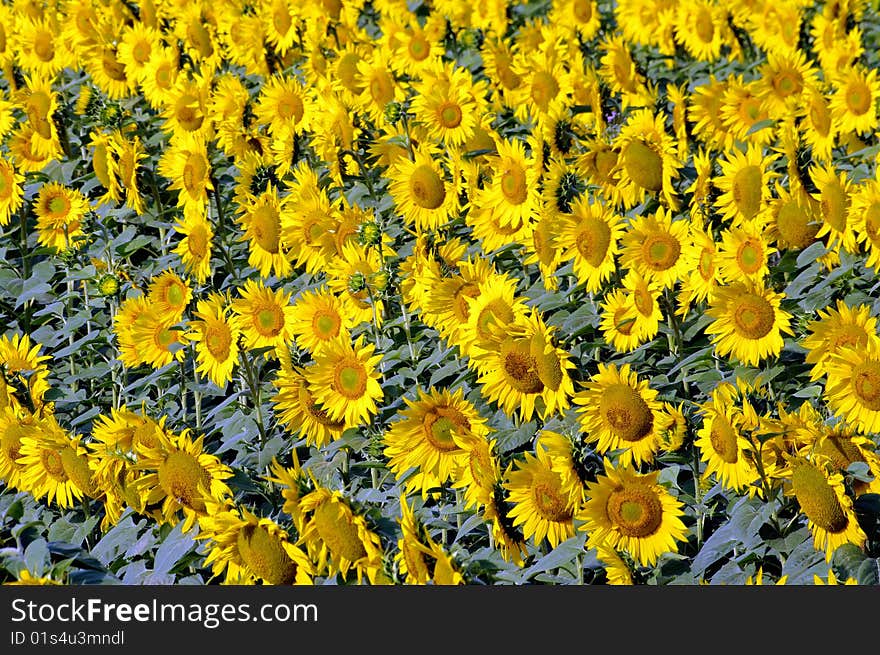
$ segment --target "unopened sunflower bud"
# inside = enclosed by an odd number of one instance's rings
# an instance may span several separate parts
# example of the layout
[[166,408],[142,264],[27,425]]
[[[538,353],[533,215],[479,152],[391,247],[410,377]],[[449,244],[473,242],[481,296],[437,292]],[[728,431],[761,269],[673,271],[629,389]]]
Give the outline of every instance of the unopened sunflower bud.
[[384,114],[386,121],[392,124],[396,123],[401,118],[402,110],[400,103],[392,101],[386,104],[384,111]]
[[102,275],[97,284],[99,293],[104,296],[111,296],[117,294],[120,288],[120,284],[118,279],[115,275],[107,273],[109,274]]
[[356,293],[361,291],[366,288],[366,280],[365,276],[361,273],[354,273],[349,276],[348,283],[348,287],[351,292]]
[[118,125],[122,115],[120,108],[114,104],[108,104],[101,109],[100,116],[101,122],[108,126]]
[[361,223],[358,230],[359,241],[361,245],[368,246],[377,244],[381,237],[381,231],[377,223],[368,220],[367,222]]
[[460,37],[460,41],[461,45],[465,48],[474,48],[477,44],[477,37],[476,33],[472,30],[462,30]]

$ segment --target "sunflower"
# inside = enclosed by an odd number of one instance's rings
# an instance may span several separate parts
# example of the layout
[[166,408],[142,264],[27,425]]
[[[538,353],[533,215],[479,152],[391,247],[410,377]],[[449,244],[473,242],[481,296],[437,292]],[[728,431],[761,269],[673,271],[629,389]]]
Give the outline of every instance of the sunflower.
[[616,270],[615,258],[620,248],[620,240],[624,232],[623,219],[616,211],[598,202],[590,202],[585,195],[573,203],[570,214],[562,214],[555,241],[561,251],[560,256],[561,261],[572,261],[574,272],[580,284],[584,284],[587,292],[594,293],[599,292]]
[[327,283],[331,290],[346,301],[348,309],[355,324],[373,321],[380,324],[385,308],[385,301],[374,293],[376,280],[386,273],[383,267],[383,256],[388,257],[394,256],[394,252],[384,247],[381,255],[378,248],[367,248],[355,242],[344,243],[341,255],[335,256],[326,267]]
[[511,96],[510,102],[516,116],[523,121],[530,119],[535,122],[540,129],[547,120],[567,103],[571,88],[570,73],[566,68],[563,55],[550,45],[535,52],[527,53],[516,65],[517,71],[523,82]]
[[562,217],[552,205],[545,204],[540,212],[540,218],[531,233],[531,239],[526,239],[523,243],[524,251],[523,266],[535,264],[538,266],[544,288],[551,292],[559,289],[559,282],[556,272],[561,262],[562,251],[557,239]]
[[594,38],[599,30],[601,22],[601,14],[596,0],[553,0],[549,23],[564,26],[573,31],[584,43]]
[[573,518],[580,508],[580,493],[574,493],[564,487],[562,475],[553,470],[553,462],[543,444],[537,443],[534,454],[526,452],[523,459],[516,460],[515,467],[507,471],[503,485],[508,494],[508,501],[514,505],[509,514],[514,526],[522,526],[524,539],[533,539],[535,546],[540,546],[546,538],[552,549],[575,534]]
[[623,279],[623,286],[627,294],[626,303],[636,310],[633,317],[635,322],[630,331],[637,333],[642,343],[652,340],[658,334],[661,321],[664,317],[659,302],[661,289],[657,283],[650,282],[641,276],[638,272],[630,270]]
[[870,437],[857,433],[854,427],[846,425],[839,425],[832,428],[821,425],[821,432],[811,445],[812,449],[823,457],[827,457],[838,472],[845,474],[852,463],[861,462],[867,464],[873,480],[867,481],[857,479],[852,481],[853,494],[857,497],[865,493],[878,493],[880,489],[880,456],[876,451],[876,446]]
[[146,73],[148,64],[154,52],[160,48],[160,38],[157,30],[140,22],[136,22],[131,25],[125,27],[119,41],[116,58],[124,67],[126,78],[138,84]]
[[604,340],[620,353],[627,353],[637,348],[645,342],[642,331],[638,329],[637,310],[625,290],[621,289],[614,289],[606,294],[600,304],[601,316],[599,328],[603,335]]
[[766,235],[767,241],[775,244],[780,251],[792,249],[801,250],[814,243],[821,224],[815,215],[814,206],[818,204],[801,187],[796,187],[789,191],[776,182],[776,197],[769,202],[764,216],[760,218],[767,226]]
[[272,274],[280,278],[288,276],[292,269],[291,261],[282,238],[282,225],[288,222],[284,216],[289,210],[284,198],[279,198],[278,191],[270,181],[265,191],[254,197],[250,197],[246,203],[240,207],[241,212],[238,217],[238,221],[242,228],[240,240],[248,242],[249,252],[248,263],[255,268],[263,278],[267,278]]
[[686,540],[687,530],[682,520],[684,504],[669,493],[658,481],[659,470],[643,475],[623,466],[615,469],[609,460],[605,458],[605,475],[598,476],[596,481],[587,483],[587,500],[577,518],[585,522],[578,528],[588,533],[587,548],[604,547],[625,551],[644,566],[653,566],[662,554],[677,551],[677,542]]
[[614,94],[621,94],[621,110],[625,111],[632,106],[646,106],[654,104],[652,94],[648,87],[646,78],[637,68],[631,52],[631,45],[624,36],[619,34],[605,37],[599,47],[601,53],[600,66],[598,70],[598,75],[607,85]]
[[228,502],[221,504],[208,499],[206,503],[206,514],[198,519],[200,531],[196,538],[210,548],[203,564],[212,569],[212,579],[224,575],[225,584],[245,584],[259,581],[267,585],[312,585],[312,564],[303,550],[292,542],[287,532],[270,518],[259,518],[245,507],[238,509]]
[[31,493],[36,500],[45,497],[48,503],[56,502],[60,508],[68,508],[84,496],[95,497],[98,491],[93,481],[86,450],[77,437],[71,437],[58,424],[53,415],[36,421],[34,430],[21,436],[17,462],[20,466],[19,487]]
[[691,56],[700,61],[716,61],[719,57],[727,35],[726,18],[724,9],[716,3],[703,0],[698,0],[692,3],[685,3],[678,6],[675,23],[675,38]]
[[715,475],[724,487],[739,493],[748,488],[750,495],[758,489],[751,488],[760,479],[760,475],[752,459],[750,452],[752,448],[742,431],[743,419],[740,411],[724,400],[723,395],[713,393],[710,401],[702,404],[700,408],[702,415],[702,426],[698,432],[694,443],[699,449],[702,461],[707,462],[704,478]]
[[404,98],[404,88],[394,75],[393,68],[390,62],[391,53],[376,48],[371,55],[357,61],[355,81],[361,90],[355,101],[358,108],[373,121],[376,126],[381,129],[385,128],[389,125],[385,115],[385,107],[392,102],[401,102]]
[[851,307],[842,300],[837,300],[835,307],[829,306],[816,311],[816,318],[806,323],[806,334],[799,343],[808,351],[805,356],[805,362],[812,365],[811,377],[813,381],[821,379],[827,372],[825,366],[829,359],[843,348],[850,347],[862,350],[880,346],[880,337],[877,332],[878,320],[873,314],[870,305],[864,304]]
[[324,287],[313,291],[305,291],[294,301],[295,319],[290,329],[298,346],[311,353],[319,352],[324,346],[338,337],[348,338],[350,329],[355,325],[348,312],[344,301]]
[[8,137],[8,146],[11,159],[18,170],[23,173],[42,171],[52,161],[59,160],[63,157],[63,153],[60,142],[56,139],[40,142],[41,138],[28,123],[20,123],[18,128]]
[[193,290],[173,270],[165,270],[151,280],[148,288],[147,301],[151,305],[151,309],[159,318],[172,324],[178,322],[182,317],[193,296]]
[[332,577],[339,573],[345,579],[353,568],[360,584],[365,573],[370,583],[375,583],[381,577],[383,552],[380,536],[371,529],[363,516],[355,512],[342,493],[319,486],[299,500],[299,507],[306,515],[299,543],[304,543],[309,551],[317,560],[316,572]]
[[25,71],[47,77],[51,77],[61,71],[72,56],[58,30],[49,16],[44,17],[38,16],[22,16],[16,23],[16,30],[9,35],[15,54],[16,60]]
[[182,138],[201,140],[209,140],[213,137],[212,130],[212,124],[208,117],[207,105],[209,94],[209,78],[197,76],[191,78],[187,76],[180,76],[170,89],[166,102],[161,112],[161,116],[164,120],[161,127],[162,131],[170,136],[172,141]]
[[239,297],[232,301],[231,308],[234,313],[232,323],[241,333],[244,338],[244,347],[248,350],[267,347],[277,348],[287,346],[293,339],[291,328],[295,320],[295,310],[290,303],[291,293],[281,289],[275,290],[265,286],[262,281],[245,280],[244,286],[239,289]]
[[607,365],[599,362],[598,371],[585,386],[584,390],[574,393],[574,403],[583,406],[577,410],[579,423],[589,442],[597,442],[596,449],[600,454],[621,449],[620,460],[624,466],[634,463],[651,462],[659,447],[661,434],[668,426],[668,417],[661,412],[662,404],[656,399],[657,391],[650,388],[646,380],[639,380],[637,373],[627,363],[619,367],[615,364]]
[[712,338],[716,353],[723,357],[731,355],[745,365],[757,365],[766,358],[779,355],[784,344],[783,334],[793,335],[791,324],[792,315],[779,307],[784,295],[758,284],[747,282],[735,282],[729,285],[718,287],[709,298],[709,306],[706,313],[714,320],[705,330]]
[[178,65],[179,56],[176,48],[160,47],[152,53],[151,57],[145,65],[139,80],[141,90],[145,98],[152,108],[158,111],[163,109],[174,100],[174,92],[180,72]]
[[15,410],[11,407],[7,406],[0,409],[0,479],[11,489],[18,489],[21,483],[20,479],[22,473],[25,469],[24,465],[18,461],[21,453],[22,438],[27,437],[36,438],[36,432],[38,425],[34,418],[25,412]]
[[339,211],[332,204],[325,190],[318,187],[318,177],[306,166],[300,166],[294,172],[294,181],[290,186],[290,194],[285,198],[286,210],[281,216],[281,242],[288,250],[288,256],[295,267],[303,267],[308,273],[317,274],[326,270],[329,258],[335,253],[335,248],[332,230],[339,221]]
[[634,584],[632,575],[633,573],[631,566],[620,555],[616,550],[603,544],[595,546],[597,559],[604,564],[607,582],[608,585],[621,586],[630,586]]
[[851,194],[854,186],[845,171],[837,172],[831,163],[820,166],[816,165],[811,166],[809,174],[817,190],[812,196],[820,205],[822,224],[816,235],[817,239],[827,236],[826,243],[829,250],[838,251],[842,248],[847,251],[854,254],[858,252],[857,238],[854,225],[850,218]]
[[404,398],[407,408],[400,411],[383,436],[385,455],[389,459],[388,466],[399,481],[414,468],[416,472],[405,477],[404,489],[407,493],[418,491],[425,497],[434,490],[456,477],[458,469],[468,465],[470,454],[459,445],[459,441],[472,437],[485,440],[490,432],[485,420],[465,397],[461,388],[451,393],[448,389],[439,390],[432,387],[427,391],[417,389],[417,399]]
[[133,468],[143,474],[131,483],[133,492],[137,493],[146,509],[161,523],[177,523],[181,511],[184,516],[182,531],[189,531],[199,518],[207,515],[207,503],[212,500],[220,502],[233,495],[225,481],[233,475],[233,471],[214,455],[204,452],[204,435],[194,439],[187,427],[179,434],[156,432],[157,440],[150,444],[140,440],[137,445],[138,460]]
[[83,223],[90,208],[86,197],[77,189],[69,188],[57,182],[48,182],[41,186],[36,198],[34,209],[37,219],[38,240],[40,244],[61,251],[77,247],[80,241],[79,237],[84,237]]
[[620,192],[626,209],[634,207],[653,195],[671,210],[679,208],[672,182],[678,175],[682,164],[676,155],[677,149],[674,137],[668,134],[665,127],[666,118],[663,112],[654,113],[651,109],[637,109],[629,115],[615,142],[619,152],[616,170],[620,180]]
[[24,196],[23,184],[24,176],[19,173],[14,164],[5,158],[0,157],[0,225],[4,226],[9,224],[11,218],[23,204]]
[[10,407],[15,410],[25,409],[37,415],[43,409],[45,396],[50,389],[49,379],[49,369],[46,362],[52,358],[47,355],[40,355],[41,344],[31,341],[30,335],[15,333],[10,336],[0,334],[0,408]]
[[278,421],[292,434],[298,434],[304,437],[307,444],[320,448],[340,438],[348,426],[344,419],[339,420],[331,418],[327,412],[310,392],[305,369],[283,366],[271,383],[277,390],[272,399]]
[[836,549],[849,542],[863,549],[867,538],[859,524],[853,509],[852,499],[847,495],[842,474],[832,471],[830,463],[826,458],[814,455],[811,459],[800,457],[790,457],[784,474],[787,482],[785,493],[795,498],[800,506],[800,511],[806,516],[808,527],[813,536],[814,548],[826,553],[826,562],[830,562]]
[[455,471],[455,476],[452,487],[463,490],[465,508],[485,508],[492,505],[496,487],[502,480],[501,470],[497,454],[497,440],[487,438],[484,434],[475,435],[473,432],[458,430],[452,433],[453,438],[458,446],[464,450],[467,454],[466,464]]
[[178,205],[189,211],[205,216],[207,210],[208,192],[214,190],[211,178],[211,165],[205,140],[189,133],[180,133],[160,156],[156,169],[159,174],[171,181],[169,188],[178,191]]
[[307,89],[294,77],[274,75],[264,83],[254,106],[254,112],[258,123],[267,127],[269,135],[275,138],[281,138],[290,133],[299,134],[310,129],[315,109]]
[[198,301],[196,310],[193,314],[194,319],[188,322],[189,331],[187,337],[194,345],[196,356],[196,371],[205,375],[222,390],[233,377],[233,370],[239,354],[239,330],[230,319],[228,299],[219,293],[212,291],[207,298]]
[[439,154],[426,148],[416,148],[414,152],[414,160],[402,157],[396,159],[386,174],[390,181],[388,188],[397,209],[407,224],[414,226],[417,231],[434,230],[456,218],[459,208],[459,191],[456,182],[447,180],[447,174],[441,165]]
[[802,95],[798,115],[801,119],[799,126],[803,140],[810,148],[814,157],[822,161],[827,161],[831,159],[832,151],[836,144],[838,135],[840,130],[838,122],[833,119],[829,98],[819,87],[808,87]]
[[131,95],[138,80],[129,79],[126,73],[126,68],[119,58],[117,45],[106,44],[92,46],[81,53],[82,67],[88,74],[92,82],[111,100],[120,100]]
[[720,107],[721,121],[734,140],[748,144],[763,145],[769,144],[773,140],[774,130],[769,128],[760,129],[750,132],[757,124],[770,120],[770,115],[764,104],[761,94],[760,80],[744,81],[741,75],[733,74],[727,80]]
[[671,288],[687,273],[683,265],[687,262],[681,255],[688,241],[689,223],[685,220],[673,220],[670,213],[660,206],[655,213],[633,217],[622,239],[623,251],[621,256],[624,267],[639,273],[645,280],[662,288]]
[[801,104],[801,96],[806,90],[815,88],[819,80],[817,71],[811,65],[802,51],[795,50],[788,52],[768,52],[766,63],[759,67],[761,86],[760,95],[771,117],[776,118],[783,118]]
[[689,232],[690,238],[683,251],[682,257],[685,261],[683,267],[686,272],[677,297],[679,307],[676,313],[682,316],[686,316],[692,304],[704,301],[711,294],[721,282],[721,275],[718,264],[718,246],[711,232],[692,219]]
[[865,265],[876,271],[880,271],[880,178],[866,179],[857,185],[851,197],[850,212],[858,242],[862,245],[866,252]]
[[374,355],[376,344],[364,343],[363,335],[354,340],[338,338],[327,344],[321,352],[314,354],[315,364],[306,370],[309,390],[315,399],[327,412],[330,418],[337,421],[343,420],[350,426],[362,425],[378,412],[377,403],[385,397],[379,381],[382,375],[376,368],[382,357],[381,353]]
[[769,273],[768,263],[770,256],[778,251],[766,242],[766,228],[759,219],[722,231],[721,242],[716,258],[719,275],[725,283],[747,280],[759,285]]
[[497,139],[497,153],[490,158],[491,179],[478,194],[474,202],[474,207],[479,207],[481,214],[489,213],[494,221],[501,227],[513,227],[530,223],[536,216],[539,205],[539,197],[537,181],[540,170],[533,156],[527,156],[523,142],[518,140]]
[[[137,357],[133,365],[147,364],[154,369],[160,369],[175,361],[181,362],[185,357],[185,346],[188,341],[185,331],[175,325],[176,321],[165,318],[156,312],[150,303],[150,299],[144,299],[145,310],[131,326],[130,331],[130,337],[132,349],[131,353]],[[132,364],[122,360],[127,366]],[[120,360],[124,356],[121,351]]]
[[871,433],[880,431],[880,349],[876,346],[876,337],[863,347],[857,347],[848,345],[840,347],[824,361],[823,367],[827,376],[824,393],[824,398],[833,414],[842,418],[862,431]]
[[394,558],[406,583],[424,585],[430,582],[435,585],[453,585],[464,584],[464,579],[458,570],[452,557],[436,542],[432,539],[423,525],[417,520],[413,509],[406,500],[405,494],[400,495],[401,516],[399,522],[401,536],[397,542],[398,551]]
[[414,115],[414,123],[425,131],[428,143],[441,143],[450,148],[460,148],[474,137],[482,117],[487,110],[484,98],[486,89],[475,84],[471,75],[465,68],[457,67],[450,62],[444,62],[438,58],[436,64],[426,69],[422,82],[414,86],[416,94],[412,102],[411,110]]
[[472,297],[465,296],[464,300],[468,305],[467,318],[459,328],[455,342],[461,354],[470,358],[469,363],[474,364],[486,350],[491,350],[508,331],[511,325],[526,316],[527,306],[525,300],[517,295],[517,280],[505,274],[492,273],[477,286],[476,294]]
[[842,133],[852,132],[863,134],[874,132],[880,124],[877,113],[877,103],[880,98],[880,80],[874,67],[868,71],[857,65],[852,65],[837,73],[832,82],[833,90],[829,104],[832,118]]
[[186,272],[199,284],[204,284],[212,272],[211,265],[212,242],[214,237],[213,226],[205,214],[198,212],[184,212],[183,218],[177,220],[174,229],[183,236],[175,247],[173,252],[179,256]]
[[768,170],[775,158],[762,154],[761,146],[754,144],[749,144],[745,152],[734,149],[729,150],[725,158],[720,162],[721,176],[715,179],[714,183],[720,192],[715,203],[717,209],[734,225],[753,220],[765,206],[771,196],[770,182],[775,175]]
[[688,119],[693,125],[694,135],[708,148],[715,150],[727,150],[733,145],[734,137],[722,118],[721,111],[724,95],[728,86],[728,79],[717,80],[714,75],[710,75],[707,83],[695,86],[690,95],[687,113]]

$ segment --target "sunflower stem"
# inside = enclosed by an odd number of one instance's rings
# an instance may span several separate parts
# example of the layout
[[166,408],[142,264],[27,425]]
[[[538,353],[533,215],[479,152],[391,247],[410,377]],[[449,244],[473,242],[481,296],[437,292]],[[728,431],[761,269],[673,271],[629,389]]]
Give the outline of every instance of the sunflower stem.
[[183,360],[178,360],[178,365],[180,376],[180,392],[181,414],[185,421],[185,419],[187,412],[186,383],[184,364]]
[[194,390],[193,390],[195,414],[196,420],[196,427],[197,431],[201,431],[202,427],[202,394],[200,390],[200,382],[197,367],[194,362],[193,371]]
[[244,351],[240,351],[240,359],[242,363],[242,369],[245,375],[256,413],[256,420],[259,430],[261,447],[265,447],[267,440],[267,435],[262,414],[262,407],[261,390],[259,384],[258,377],[254,369],[252,361]]
[[411,328],[408,314],[403,297],[401,295],[400,305],[404,322],[404,330],[412,362],[414,365],[417,360],[412,339]]
[[694,481],[694,495],[696,502],[697,517],[696,524],[696,530],[697,548],[698,552],[702,548],[703,538],[703,526],[704,514],[702,504],[702,492],[700,480],[700,462],[698,450],[696,444],[692,444],[692,451],[693,461],[692,466]]
[[[72,306],[73,298],[73,281],[70,275],[69,265],[66,269],[66,278],[67,292],[66,303],[67,317],[70,322],[73,316],[73,310]],[[71,390],[72,395],[76,395],[75,366],[73,359],[73,351],[68,358]],[[72,352],[75,339],[73,331],[69,331],[68,338],[68,343]]]

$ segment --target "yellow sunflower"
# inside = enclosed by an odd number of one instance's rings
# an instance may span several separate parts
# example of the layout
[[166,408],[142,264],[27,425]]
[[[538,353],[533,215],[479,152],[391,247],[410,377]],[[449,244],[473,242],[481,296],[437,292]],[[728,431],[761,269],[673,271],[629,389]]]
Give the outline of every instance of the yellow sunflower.
[[291,331],[295,318],[295,310],[290,303],[291,293],[280,289],[275,290],[265,286],[262,282],[248,279],[238,291],[239,297],[233,300],[231,306],[234,315],[232,322],[240,331],[244,339],[244,348],[251,349],[268,347],[277,348],[286,346],[294,339]]
[[751,447],[742,430],[743,419],[739,410],[730,403],[726,402],[722,394],[713,393],[710,401],[702,404],[700,408],[702,415],[702,426],[698,432],[694,443],[699,448],[701,459],[707,463],[703,478],[715,475],[723,486],[738,493],[747,488],[750,494],[758,490],[751,487],[759,480],[760,475],[750,455]]
[[381,540],[378,534],[370,528],[363,516],[355,512],[343,494],[320,486],[299,499],[300,510],[306,514],[299,543],[303,543],[310,554],[317,560],[316,573],[324,573],[331,577],[339,574],[346,579],[349,571],[354,569],[358,583],[362,583],[364,574],[373,585],[382,578],[383,553]]
[[600,304],[601,316],[599,328],[606,342],[611,345],[614,350],[620,353],[630,352],[644,343],[643,332],[639,327],[643,324],[637,320],[637,310],[626,291],[622,289],[613,289],[605,295]]
[[818,239],[825,238],[829,250],[837,251],[841,248],[856,255],[858,248],[855,227],[850,217],[851,194],[853,190],[853,184],[844,170],[837,171],[832,163],[820,166],[815,164],[810,167],[809,174],[817,190],[812,196],[820,204],[822,224],[816,235]]
[[780,251],[791,249],[800,250],[815,242],[821,223],[815,215],[814,207],[817,203],[800,186],[789,190],[776,182],[776,196],[768,203],[765,215],[759,219],[767,225],[766,238],[770,243],[774,243]]
[[290,535],[274,521],[268,518],[259,518],[245,507],[237,509],[228,501],[222,504],[208,499],[206,503],[207,514],[198,518],[200,531],[196,538],[210,549],[203,564],[212,568],[212,579],[223,575],[225,584],[247,584],[259,581],[266,585],[311,585],[313,566],[305,552],[290,540]]
[[[165,318],[158,314],[148,299],[144,299],[145,310],[130,327],[130,349],[129,354],[136,358],[133,365],[146,364],[155,369],[160,369],[175,361],[182,361],[185,356],[185,346],[188,339],[183,328],[179,328],[175,325],[176,321]],[[122,339],[120,339],[120,359],[122,359]],[[128,367],[133,364],[123,359]]]
[[706,313],[714,320],[705,330],[712,338],[716,353],[723,358],[730,355],[746,365],[758,365],[762,360],[779,355],[784,344],[783,334],[794,335],[791,325],[792,315],[779,307],[784,295],[758,284],[747,282],[735,282],[729,285],[718,287],[709,299],[709,306]]
[[636,270],[630,270],[623,279],[623,286],[627,295],[626,303],[636,310],[633,316],[635,322],[630,330],[637,334],[642,343],[652,340],[658,334],[661,321],[664,317],[659,301],[661,293],[661,289],[657,283],[646,280]]
[[0,479],[11,489],[18,489],[20,485],[20,477],[25,468],[18,460],[21,454],[22,438],[27,437],[36,438],[35,432],[38,428],[38,424],[32,416],[25,412],[16,410],[11,407],[7,406],[0,409]]
[[310,392],[333,420],[343,420],[350,426],[362,425],[378,412],[377,402],[383,401],[384,393],[379,381],[383,374],[376,368],[382,357],[381,353],[375,355],[376,344],[364,343],[363,335],[354,340],[338,338],[327,344],[321,352],[314,354],[315,364],[305,370]]
[[704,0],[698,0],[692,3],[685,3],[678,6],[675,23],[675,38],[691,56],[698,60],[705,61],[716,61],[719,57],[727,35],[726,16],[726,11],[717,3]]
[[591,202],[583,195],[572,205],[570,214],[560,215],[560,224],[554,241],[561,250],[560,257],[561,261],[572,261],[573,269],[579,283],[584,284],[587,292],[594,293],[599,292],[617,268],[615,258],[620,249],[620,240],[624,233],[623,219],[618,213],[598,202]]
[[769,273],[768,263],[771,256],[778,251],[766,242],[766,227],[761,220],[756,220],[722,231],[721,242],[715,259],[721,279],[726,283],[747,280],[756,284],[761,283]]
[[842,418],[864,432],[871,433],[880,431],[880,352],[875,339],[862,348],[848,345],[840,347],[826,359],[823,365],[827,378],[823,395],[832,413]]
[[212,272],[211,262],[212,244],[214,236],[213,226],[205,214],[198,212],[184,212],[184,216],[175,223],[174,229],[183,236],[173,250],[179,256],[186,272],[199,284],[204,284]]
[[481,214],[489,213],[494,221],[501,227],[513,227],[529,223],[536,219],[539,206],[539,193],[537,182],[540,170],[533,153],[528,157],[522,140],[496,139],[497,154],[491,156],[489,169],[491,178],[476,196],[472,210],[478,206]]
[[864,180],[856,186],[851,198],[850,211],[858,241],[866,252],[865,265],[876,271],[880,271],[880,178]]
[[147,301],[151,304],[151,309],[159,318],[172,324],[178,322],[182,317],[193,296],[193,290],[173,270],[165,270],[151,280],[148,288]]
[[12,217],[23,204],[24,196],[23,184],[24,176],[19,173],[14,164],[4,157],[0,157],[0,226],[8,225]]
[[711,232],[692,219],[690,227],[690,238],[683,251],[682,256],[685,261],[684,267],[685,273],[677,299],[679,307],[676,313],[682,316],[686,316],[692,305],[704,301],[715,289],[721,282],[721,276],[717,260],[718,252],[718,246]]
[[390,181],[389,190],[398,212],[403,216],[405,222],[414,226],[417,231],[434,230],[448,223],[456,218],[459,210],[459,191],[455,179],[448,181],[448,176],[441,164],[442,160],[438,153],[425,148],[414,149],[415,158],[411,160],[407,157],[398,157],[386,174]]
[[213,290],[206,299],[199,300],[192,320],[188,322],[189,331],[187,337],[194,345],[196,356],[197,372],[205,375],[219,388],[224,389],[233,376],[234,368],[239,355],[239,341],[240,331],[230,319],[230,311],[228,298]]
[[842,474],[831,471],[829,460],[815,455],[810,459],[795,457],[789,458],[784,473],[787,483],[785,489],[786,495],[795,497],[800,507],[800,511],[806,516],[808,527],[813,536],[814,548],[826,553],[826,561],[830,562],[836,549],[849,542],[863,549],[867,538],[859,524],[853,509],[852,499],[847,495]]
[[208,192],[214,189],[211,179],[211,164],[206,144],[203,138],[187,133],[179,134],[160,157],[156,169],[159,174],[171,181],[169,188],[178,192],[178,205],[189,211],[202,215],[207,213]]
[[232,470],[214,455],[205,452],[203,447],[204,435],[194,439],[187,427],[179,434],[156,432],[157,438],[153,444],[139,441],[137,445],[138,460],[134,467],[143,474],[131,483],[133,491],[139,495],[144,506],[159,521],[165,523],[177,523],[181,512],[184,516],[182,530],[189,531],[199,518],[207,515],[207,502],[213,500],[219,502],[231,496],[232,492],[225,481],[233,475]]
[[54,502],[62,508],[68,508],[84,496],[93,497],[98,496],[98,489],[93,480],[86,449],[77,437],[71,437],[57,422],[54,416],[50,415],[36,422],[35,429],[21,436],[17,462],[20,466],[19,485],[21,489],[29,492],[37,499],[45,498],[48,503]]
[[877,113],[877,103],[880,98],[880,83],[876,68],[866,70],[858,65],[852,65],[837,73],[832,82],[833,90],[829,103],[832,118],[842,133],[852,132],[863,134],[874,132],[880,124]]
[[775,158],[762,154],[761,146],[750,143],[745,152],[734,149],[728,150],[726,158],[720,161],[721,175],[713,181],[720,193],[714,204],[724,217],[734,225],[753,220],[762,210],[771,197],[770,181],[775,175],[768,170]]
[[407,493],[418,491],[425,497],[455,477],[458,469],[468,465],[470,454],[459,445],[459,441],[472,437],[485,440],[490,432],[485,420],[465,397],[461,388],[451,392],[447,389],[437,389],[433,387],[426,392],[419,388],[416,400],[404,397],[407,408],[401,410],[384,434],[384,454],[389,460],[388,467],[403,484]]
[[851,307],[842,300],[837,300],[835,305],[816,310],[816,318],[806,324],[806,334],[799,343],[808,351],[805,356],[805,362],[812,365],[811,376],[812,381],[821,379],[827,373],[825,365],[831,357],[845,347],[852,347],[860,350],[880,347],[880,337],[877,332],[878,319],[874,316],[870,305],[862,304]]
[[16,411],[23,408],[37,415],[43,408],[45,395],[50,390],[49,377],[49,369],[46,362],[52,358],[47,355],[40,355],[40,351],[43,347],[40,343],[32,342],[28,334],[14,333],[10,336],[0,334],[0,408],[10,407]]
[[801,117],[800,128],[804,141],[811,148],[814,158],[825,161],[831,160],[832,150],[835,146],[840,129],[838,124],[832,116],[829,99],[820,87],[807,88],[801,98],[801,105],[797,114]]
[[580,508],[581,496],[564,488],[562,476],[552,468],[553,462],[544,446],[538,443],[534,454],[526,452],[523,459],[515,460],[515,467],[507,471],[503,485],[508,494],[507,500],[514,505],[509,514],[514,526],[521,526],[525,540],[532,538],[535,545],[540,546],[546,539],[552,549],[575,534],[574,517]]
[[259,124],[266,126],[269,134],[275,138],[281,138],[290,133],[299,134],[310,129],[315,109],[308,90],[296,78],[276,74],[267,80],[262,86],[254,107],[254,113]]
[[401,516],[399,522],[401,536],[397,542],[398,550],[394,558],[407,584],[457,585],[466,583],[450,554],[428,534],[426,529],[417,519],[413,509],[406,500],[405,494],[400,495]]
[[354,322],[347,309],[345,302],[326,288],[322,287],[316,290],[308,290],[301,293],[294,303],[295,315],[291,330],[298,347],[311,353],[319,352],[324,346],[338,337],[345,339],[349,336],[349,330],[354,326]]
[[581,406],[578,410],[578,420],[588,442],[596,442],[596,451],[603,454],[621,449],[620,460],[624,466],[634,463],[651,462],[659,449],[661,433],[668,427],[668,416],[661,412],[662,404],[656,399],[657,391],[651,388],[646,380],[639,380],[637,373],[627,363],[619,367],[615,364],[606,365],[600,361],[597,372],[581,391],[574,394],[574,403]]
[[651,109],[639,109],[631,112],[614,143],[620,152],[616,169],[620,179],[620,192],[626,209],[634,207],[649,197],[655,197],[670,209],[675,210],[679,205],[672,183],[679,175],[682,164],[677,155],[677,147],[674,137],[667,133],[665,125],[666,117],[663,112],[654,113]]
[[289,211],[285,198],[280,198],[277,190],[270,181],[265,190],[258,195],[249,197],[245,204],[241,206],[238,221],[242,229],[240,240],[248,243],[249,252],[248,263],[258,271],[261,277],[266,278],[273,274],[279,278],[283,278],[289,275],[292,269],[292,264],[282,237],[282,227],[287,221],[284,215]]
[[625,551],[644,566],[653,566],[664,553],[678,552],[677,542],[687,540],[687,529],[682,521],[685,506],[658,482],[659,470],[643,475],[623,466],[615,469],[606,457],[605,462],[605,475],[600,475],[595,482],[587,482],[587,500],[577,518],[584,523],[578,528],[588,533],[587,548],[607,547]]
[[34,205],[34,212],[37,217],[38,240],[40,244],[62,251],[82,245],[79,237],[84,237],[83,223],[90,208],[86,197],[77,189],[70,188],[56,182],[48,182],[41,186]]
[[316,401],[309,389],[305,370],[283,365],[272,382],[277,391],[271,398],[278,421],[291,433],[303,436],[307,444],[321,448],[342,436],[343,432],[349,427],[344,419],[332,419],[320,403]]
[[673,220],[670,213],[661,206],[655,213],[633,217],[622,239],[623,251],[621,257],[623,266],[638,273],[647,281],[657,285],[661,288],[672,288],[686,273],[685,265],[687,260],[681,256],[688,241],[689,225],[688,220]]

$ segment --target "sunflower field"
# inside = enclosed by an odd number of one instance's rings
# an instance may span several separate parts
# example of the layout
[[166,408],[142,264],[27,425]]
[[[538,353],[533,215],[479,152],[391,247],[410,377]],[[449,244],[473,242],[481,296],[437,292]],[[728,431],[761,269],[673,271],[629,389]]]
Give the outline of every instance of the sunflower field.
[[241,585],[787,585],[880,584],[880,78],[880,11],[877,0],[0,0],[0,584]]

